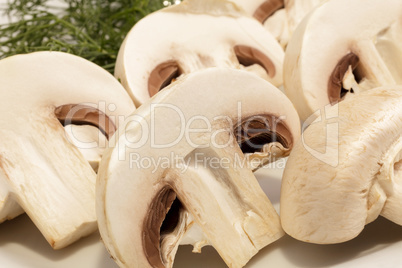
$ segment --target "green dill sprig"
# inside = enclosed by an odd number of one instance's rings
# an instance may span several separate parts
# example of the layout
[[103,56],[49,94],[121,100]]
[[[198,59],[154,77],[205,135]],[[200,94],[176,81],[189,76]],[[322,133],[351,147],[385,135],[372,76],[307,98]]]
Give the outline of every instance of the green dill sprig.
[[0,59],[13,55],[45,50],[62,51],[77,55],[96,63],[110,72],[113,72],[118,50],[126,35],[133,25],[146,15],[163,7],[163,0],[61,0],[63,7],[52,7],[49,0],[9,0],[6,6],[0,7],[4,15],[15,18],[14,22],[4,25],[0,25]]

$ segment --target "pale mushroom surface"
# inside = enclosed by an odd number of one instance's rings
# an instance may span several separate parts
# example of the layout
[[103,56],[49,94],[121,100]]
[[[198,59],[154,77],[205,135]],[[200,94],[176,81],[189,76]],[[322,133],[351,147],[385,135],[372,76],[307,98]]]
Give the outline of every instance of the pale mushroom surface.
[[287,16],[288,26],[290,36],[292,35],[295,30],[301,22],[312,10],[328,0],[284,0],[285,4],[284,4]]
[[287,13],[284,7],[286,2],[282,0],[229,0],[243,9],[248,14],[253,17],[257,20],[264,25],[265,29],[273,35],[277,39],[281,46],[285,48],[287,43],[289,39],[289,34]]
[[316,7],[328,0],[249,0],[231,0],[246,11],[246,13],[252,16],[263,24],[266,29],[276,38],[283,48],[285,49],[293,33],[304,17]]
[[321,116],[306,129],[301,138],[296,144],[288,160],[284,173],[281,192],[281,208],[280,212],[282,225],[287,233],[297,239],[311,243],[326,244],[345,242],[357,236],[363,229],[365,225],[371,222],[381,215],[402,226],[402,213],[400,209],[402,202],[401,174],[402,144],[402,86],[388,86],[369,90],[321,111]]
[[[212,245],[229,267],[242,267],[263,247],[282,236],[279,218],[267,197],[262,191],[247,162],[241,147],[246,151],[261,149],[261,145],[278,144],[288,148],[299,135],[299,119],[292,105],[283,93],[265,80],[245,71],[226,68],[209,68],[185,76],[168,87],[138,109],[124,127],[118,129],[118,140],[115,148],[106,150],[99,169],[97,184],[97,214],[101,236],[107,248],[120,267],[171,267],[179,244],[193,244],[195,252],[199,252],[204,245]],[[249,147],[244,146],[245,140],[251,142]],[[247,135],[254,132],[253,137]]]
[[104,151],[107,147],[108,141],[106,137],[97,127],[89,125],[76,125],[70,124],[65,126],[66,136],[69,142],[75,145],[80,151],[83,155],[85,159],[89,162],[94,171],[97,172],[99,165],[101,159]]
[[302,120],[305,120],[316,111],[330,103],[335,103],[353,94],[357,94],[371,88],[387,85],[394,85],[401,82],[401,42],[402,30],[401,25],[402,19],[402,2],[397,0],[387,0],[383,1],[371,0],[366,1],[330,0],[322,4],[312,11],[300,24],[293,34],[286,51],[284,66],[284,84],[285,92],[295,105]]
[[87,120],[91,124],[102,126],[103,130],[110,137],[119,123],[120,117],[131,113],[136,109],[127,93],[114,77],[98,66],[77,56],[59,52],[38,52],[30,54],[20,55],[7,58],[0,61],[0,78],[2,85],[0,92],[2,103],[0,107],[1,112],[0,129],[0,186],[0,221],[12,218],[25,211],[39,229],[51,246],[57,249],[68,245],[81,237],[89,234],[97,229],[95,207],[95,186],[96,174],[77,147],[68,140],[63,124],[86,124]]
[[121,82],[138,106],[183,74],[187,74],[202,69],[210,67],[228,67],[240,69],[244,68],[259,74],[278,87],[283,83],[282,72],[284,53],[282,48],[272,35],[264,29],[264,27],[233,3],[222,0],[187,0],[178,5],[172,6],[146,16],[134,26],[128,34],[120,49],[116,63],[115,75]]

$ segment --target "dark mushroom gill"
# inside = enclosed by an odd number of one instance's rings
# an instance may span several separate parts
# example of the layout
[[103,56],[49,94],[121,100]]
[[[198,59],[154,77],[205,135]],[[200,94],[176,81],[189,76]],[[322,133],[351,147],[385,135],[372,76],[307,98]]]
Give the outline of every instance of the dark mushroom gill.
[[156,94],[161,90],[170,84],[178,77],[181,75],[181,71],[179,66],[177,62],[173,60],[169,60],[158,65],[153,69],[149,77],[148,82],[148,90],[150,97],[154,96]]
[[359,62],[359,58],[356,54],[352,53],[348,53],[348,54],[341,58],[335,67],[329,79],[328,84],[328,97],[331,104],[334,104],[344,99],[347,93],[352,92],[353,94],[353,90],[349,91],[343,87],[343,81],[345,74],[349,68],[350,65],[355,76],[356,82],[360,82],[362,78],[358,71]]
[[249,153],[260,152],[265,144],[268,144],[273,142],[277,142],[281,143],[284,148],[292,149],[293,145],[293,138],[291,133],[289,129],[284,122],[277,117],[272,115],[259,115],[246,118],[242,120],[234,127],[234,133],[237,138],[237,141],[243,153]]
[[151,266],[157,268],[164,268],[165,266],[161,258],[160,250],[161,234],[166,234],[172,232],[178,224],[180,211],[182,207],[182,205],[174,191],[170,187],[166,186],[160,190],[158,194],[153,199],[150,205],[149,212],[144,221],[142,236],[142,241],[144,248],[145,254]]
[[99,110],[90,106],[83,105],[79,104],[67,104],[55,108],[55,115],[59,121],[63,126],[71,124],[80,125],[91,125],[97,127],[108,139],[116,132],[116,127],[113,122],[106,114]]
[[264,2],[254,11],[253,17],[259,21],[261,23],[263,23],[278,10],[284,7],[284,1],[282,0],[268,0]]
[[254,64],[258,64],[263,67],[270,77],[274,77],[276,72],[275,66],[269,57],[267,57],[264,53],[257,49],[249,46],[241,45],[237,45],[234,47],[234,51],[239,63],[245,66],[249,66]]

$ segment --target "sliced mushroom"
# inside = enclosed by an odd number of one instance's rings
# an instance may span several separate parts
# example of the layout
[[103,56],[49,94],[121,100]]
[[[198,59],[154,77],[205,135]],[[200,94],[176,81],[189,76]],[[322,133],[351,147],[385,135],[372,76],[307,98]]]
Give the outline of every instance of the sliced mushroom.
[[105,149],[107,144],[106,140],[114,134],[116,127],[106,114],[105,114],[99,110],[89,106],[83,105],[76,105],[68,104],[62,106],[56,107],[55,114],[62,125],[64,125],[68,140],[78,148],[85,158],[91,165],[95,172],[97,171],[102,154]]
[[324,113],[305,130],[301,139],[296,144],[288,160],[283,176],[281,194],[281,220],[284,230],[294,238],[308,242],[323,244],[344,242],[354,238],[363,230],[364,226],[381,215],[402,226],[402,175],[401,170],[402,148],[402,86],[390,86],[370,90],[345,100],[336,105],[327,107]]
[[285,2],[285,10],[286,10],[288,25],[289,33],[290,37],[305,17],[315,8],[322,4],[328,0],[305,0],[301,1],[297,0],[284,0]]
[[277,86],[282,84],[282,67],[284,54],[283,50],[273,36],[269,33],[257,22],[249,17],[234,4],[224,0],[188,0],[149,15],[137,23],[129,33],[120,49],[116,64],[115,76],[120,80],[131,96],[135,103],[139,105],[154,95],[181,75],[186,74],[209,67],[221,67],[244,68],[262,75],[266,79]]
[[329,103],[335,103],[352,94],[357,94],[362,91],[383,85],[392,85],[401,80],[400,76],[402,63],[398,62],[401,58],[398,53],[401,47],[401,34],[396,38],[390,33],[401,32],[402,1],[390,0],[381,1],[371,0],[367,1],[363,0],[352,1],[344,0],[330,0],[318,7],[299,25],[287,47],[284,66],[284,84],[286,93],[295,105],[303,121],[317,110]]
[[276,38],[283,48],[285,49],[293,33],[302,20],[315,8],[328,0],[305,0],[301,1],[293,0],[230,0],[238,5],[246,11],[246,13],[252,16],[264,25],[265,28]]
[[285,0],[229,0],[234,3],[243,9],[248,15],[252,16],[256,19],[277,39],[281,46],[285,48],[287,43],[289,39],[289,34],[287,18],[286,10],[284,8],[285,4]]
[[[116,148],[107,150],[100,166],[97,183],[97,213],[100,231],[105,245],[120,267],[172,267],[178,244],[190,243],[194,245],[194,251],[199,252],[202,246],[211,244],[230,267],[242,267],[258,250],[282,236],[278,216],[248,166],[238,143],[254,142],[256,151],[261,149],[260,144],[280,144],[284,147],[292,145],[299,134],[299,120],[296,112],[284,94],[264,80],[245,71],[230,69],[209,68],[185,76],[159,93],[136,112],[126,126],[120,128]],[[273,118],[273,129],[261,129]],[[265,141],[250,141],[260,133],[267,134],[260,137]]]
[[92,232],[97,228],[95,213],[95,184],[96,174],[80,152],[67,138],[63,125],[68,123],[97,125],[109,135],[113,134],[113,128],[118,127],[118,117],[132,113],[136,109],[124,89],[113,76],[94,64],[73,55],[57,52],[39,52],[30,54],[15,56],[0,61],[1,98],[0,143],[0,183],[1,187],[0,198],[0,221],[14,217],[24,210],[39,229],[53,248],[59,249]]
[[101,159],[104,151],[107,145],[107,137],[96,127],[89,125],[78,125],[70,124],[65,126],[66,136],[69,142],[75,145],[80,151],[83,155],[86,160],[90,163],[95,172],[97,172],[99,165]]
[[18,204],[10,195],[10,192],[6,183],[7,178],[5,174],[0,169],[0,223],[1,223],[7,220],[10,220],[24,213],[24,211]]
[[257,1],[262,3],[254,10],[254,14],[253,15],[256,19],[262,23],[263,23],[278,10],[283,8],[284,6],[284,1],[282,0],[266,0],[262,1]]

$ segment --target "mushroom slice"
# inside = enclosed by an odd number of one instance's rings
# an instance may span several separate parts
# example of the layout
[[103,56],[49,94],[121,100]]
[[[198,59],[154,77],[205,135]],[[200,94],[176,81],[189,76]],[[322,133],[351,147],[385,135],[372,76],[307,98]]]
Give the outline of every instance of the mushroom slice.
[[276,38],[283,48],[285,49],[294,31],[305,16],[313,9],[328,0],[305,0],[301,1],[295,0],[230,0],[240,6],[250,15],[262,23],[267,30]]
[[[98,66],[86,60],[69,54],[57,52],[38,52],[30,54],[14,56],[0,61],[0,79],[3,85],[0,91],[2,102],[0,108],[2,117],[0,121],[0,177],[1,193],[0,220],[10,219],[21,213],[23,209],[39,229],[53,248],[59,249],[96,230],[97,226],[95,208],[95,186],[96,174],[81,153],[67,138],[63,124],[85,124],[96,125],[106,131],[106,135],[113,135],[113,129],[119,126],[118,117],[132,113],[135,109],[127,93],[114,77]],[[94,149],[99,143],[93,143]]]
[[312,11],[302,22],[294,33],[287,47],[284,66],[284,84],[286,93],[295,105],[303,121],[316,111],[327,104],[337,102],[349,96],[371,88],[387,85],[393,85],[401,81],[400,75],[402,66],[400,53],[401,47],[401,29],[402,2],[397,0],[378,1],[374,0],[359,0],[355,1],[341,0],[329,0]]
[[289,34],[286,10],[284,8],[285,4],[285,0],[229,0],[234,3],[243,9],[248,15],[252,16],[262,24],[263,24],[265,29],[269,32],[276,38],[284,49],[289,39]]
[[[282,236],[278,216],[250,169],[237,141],[256,144],[255,150],[259,150],[261,144],[275,142],[288,147],[299,134],[299,123],[297,114],[290,102],[282,92],[257,76],[241,70],[221,68],[208,68],[185,76],[159,93],[149,102],[142,105],[124,127],[119,128],[119,138],[115,148],[106,150],[99,169],[97,184],[97,214],[101,236],[111,255],[121,267],[172,267],[178,244],[190,243],[194,245],[194,251],[199,252],[202,246],[210,243],[230,267],[242,267],[258,250]],[[255,122],[268,121],[275,118],[272,124],[282,126],[266,131],[259,142],[250,140],[265,130],[257,129],[256,133],[251,132]],[[247,129],[252,134],[243,139],[244,132],[235,129]]]
[[291,36],[303,19],[315,8],[322,4],[328,0],[305,0],[301,1],[297,0],[285,0],[285,9],[286,11],[288,24],[289,34]]
[[115,75],[122,83],[136,104],[139,105],[181,76],[198,70],[210,67],[220,67],[243,68],[260,75],[278,87],[282,82],[282,70],[284,51],[272,35],[265,30],[258,22],[251,18],[233,3],[223,0],[189,0],[174,6],[168,7],[145,17],[134,26],[128,34],[120,49],[116,63]]
[[64,125],[68,140],[78,148],[85,158],[91,165],[96,173],[104,150],[107,144],[107,139],[113,135],[116,129],[116,127],[108,116],[99,110],[89,106],[83,105],[76,105],[68,104],[62,106],[56,107],[55,114],[59,121]]
[[101,159],[104,151],[107,145],[107,137],[96,127],[89,125],[75,125],[71,124],[65,126],[66,136],[70,143],[74,144],[74,146],[78,148],[83,155],[86,160],[90,163],[95,172],[97,172],[99,165]]
[[401,170],[402,148],[402,86],[388,86],[370,90],[345,100],[336,105],[327,107],[320,117],[307,128],[291,153],[284,172],[281,193],[281,219],[284,230],[294,238],[308,242],[323,244],[344,242],[356,237],[363,229],[365,225],[381,215],[402,226],[402,213],[400,209],[402,202],[402,175]]
[[7,178],[4,173],[0,169],[0,223],[1,223],[7,220],[10,220],[24,213],[23,209],[19,206],[17,202],[10,197],[10,192],[6,183]]

